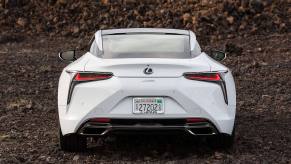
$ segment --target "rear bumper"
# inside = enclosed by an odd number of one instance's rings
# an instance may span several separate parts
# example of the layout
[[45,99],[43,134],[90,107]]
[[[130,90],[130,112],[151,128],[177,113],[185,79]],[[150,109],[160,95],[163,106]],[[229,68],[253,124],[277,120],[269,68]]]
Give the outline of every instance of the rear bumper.
[[[160,130],[181,131],[185,131],[189,133],[191,132],[187,130],[191,127],[186,122],[179,124],[174,124],[160,125],[159,123],[155,124],[137,124],[139,123],[129,125],[123,124],[110,123],[102,124],[98,124],[89,122],[89,120],[97,116],[81,120],[79,118],[69,117],[60,117],[60,123],[63,134],[76,133],[83,134],[85,135],[82,128],[91,126],[100,128],[104,128],[106,131],[104,135],[110,132],[119,131],[133,131],[146,130],[144,131],[151,130]],[[138,115],[138,116],[127,115],[122,117],[119,115],[100,115],[97,117],[104,118],[109,118],[112,120],[118,119],[129,120],[141,120],[139,119],[147,120],[151,120],[162,119],[166,120],[179,119],[184,119],[196,117],[203,118],[207,119],[209,124],[204,124],[203,127],[211,125],[211,128],[215,129],[212,133],[220,133],[231,134],[234,126],[235,117],[214,118],[206,114],[202,115],[194,115],[182,114],[180,115],[163,115],[151,116],[151,118],[146,118]],[[197,123],[196,128],[199,128]]]
[[107,123],[102,123],[89,120],[83,124],[77,131],[78,134],[88,136],[103,136],[112,133],[116,133],[133,132],[140,131],[147,132],[152,131],[161,132],[166,131],[168,132],[183,131],[191,135],[214,135],[219,133],[214,125],[210,121],[206,120],[201,121],[193,123],[187,123],[186,119],[112,119]]

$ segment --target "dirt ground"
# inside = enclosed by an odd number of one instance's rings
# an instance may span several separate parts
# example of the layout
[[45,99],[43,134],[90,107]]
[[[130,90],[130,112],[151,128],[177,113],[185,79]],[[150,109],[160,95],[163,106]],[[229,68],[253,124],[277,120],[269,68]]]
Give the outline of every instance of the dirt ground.
[[237,90],[237,135],[234,148],[230,150],[224,150],[211,148],[201,140],[180,136],[157,136],[107,137],[93,144],[86,153],[70,153],[61,151],[58,144],[57,91],[58,80],[61,70],[66,64],[59,62],[57,56],[58,51],[76,47],[81,41],[77,39],[40,37],[16,39],[11,38],[7,40],[3,39],[0,45],[0,99],[0,163],[62,163],[66,162],[87,163],[135,163],[139,162],[150,163],[253,163],[291,163],[291,41],[291,33],[285,34],[276,34],[235,38],[207,44],[202,47],[226,48],[229,53],[227,58],[223,63],[231,68],[235,78]]

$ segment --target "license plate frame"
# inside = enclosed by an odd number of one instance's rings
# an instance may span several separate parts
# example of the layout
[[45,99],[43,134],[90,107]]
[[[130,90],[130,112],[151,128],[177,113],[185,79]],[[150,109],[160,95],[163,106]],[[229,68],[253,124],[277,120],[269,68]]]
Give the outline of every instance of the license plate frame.
[[165,102],[163,97],[133,97],[132,106],[132,114],[147,115],[164,114],[165,112]]

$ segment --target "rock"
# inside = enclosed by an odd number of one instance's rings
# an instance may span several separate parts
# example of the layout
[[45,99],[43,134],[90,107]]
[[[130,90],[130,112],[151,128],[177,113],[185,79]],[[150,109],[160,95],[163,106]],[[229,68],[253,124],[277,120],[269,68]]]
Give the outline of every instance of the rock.
[[104,5],[108,5],[110,2],[110,0],[101,0],[100,2]]
[[265,62],[259,62],[259,65],[263,66],[267,66],[269,64]]
[[200,17],[206,17],[209,11],[204,9],[205,10],[199,10],[198,15],[199,13]]
[[233,16],[229,16],[228,18],[227,16],[227,20],[229,24],[233,24],[234,22],[234,17]]
[[190,21],[191,19],[191,15],[189,13],[185,13],[185,15],[184,13],[182,17],[183,19],[183,23],[186,24],[186,22]]
[[35,27],[35,28],[38,34],[39,33],[42,31],[42,26],[39,24],[38,23]]
[[80,28],[82,30],[87,30],[88,28],[89,27],[85,24],[82,24]]
[[202,0],[201,3],[202,6],[207,6],[209,2],[209,0]]
[[67,0],[58,0],[57,3],[62,5],[66,5],[67,4]]
[[257,32],[258,28],[256,27],[252,27],[250,31],[251,34],[253,34]]
[[195,25],[197,24],[197,19],[194,15],[192,18],[192,24]]
[[287,27],[285,23],[281,23],[280,26],[281,31],[287,31]]
[[149,27],[149,23],[145,21],[143,23],[143,27]]
[[19,100],[18,98],[18,100],[7,103],[7,109],[28,109],[32,108],[32,101],[30,100],[20,98]]
[[54,17],[53,20],[54,23],[57,23],[59,19],[57,18],[59,17]]
[[241,6],[238,8],[238,10],[239,12],[244,13],[245,11],[245,7]]
[[55,163],[55,159],[54,159],[51,157],[47,157],[46,160],[46,162],[51,164]]
[[64,29],[61,33],[62,36],[67,36],[71,33],[69,31],[65,30]]
[[73,26],[73,29],[72,27],[71,31],[73,34],[78,34],[80,30],[78,26]]
[[268,95],[263,95],[261,96],[264,100],[264,98],[272,98],[272,96]]
[[192,28],[192,24],[191,23],[187,23],[185,27],[187,29],[191,29]]
[[11,135],[7,135],[3,134],[5,135],[0,135],[0,141],[4,141],[4,140],[9,138],[10,136]]
[[216,151],[214,155],[215,159],[222,159],[223,157],[223,153],[217,152]]
[[234,38],[234,35],[232,34],[228,34],[227,37],[229,39]]
[[76,155],[73,157],[73,161],[75,161],[79,160],[79,155]]
[[25,27],[27,24],[27,20],[24,18],[18,18],[16,23],[18,23],[16,24],[22,27]]
[[102,29],[106,29],[107,27],[107,25],[103,25],[105,24],[99,26],[101,27],[98,28]]

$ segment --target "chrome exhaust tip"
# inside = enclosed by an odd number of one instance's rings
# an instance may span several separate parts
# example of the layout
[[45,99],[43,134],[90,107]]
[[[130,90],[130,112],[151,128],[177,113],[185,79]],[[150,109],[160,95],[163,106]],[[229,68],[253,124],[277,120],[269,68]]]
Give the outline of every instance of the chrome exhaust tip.
[[192,135],[215,135],[219,133],[217,131],[210,123],[206,122],[202,122],[204,123],[197,123],[191,124],[187,124],[185,128],[187,132],[188,132]]
[[187,129],[189,128],[185,129],[192,135],[215,135],[216,133],[217,132],[213,131],[214,130],[208,127],[206,128],[193,128]]
[[107,130],[106,128],[85,128],[82,130],[83,131],[79,133],[82,135],[104,135]]
[[97,123],[87,123],[79,130],[79,134],[81,135],[94,136],[100,136],[104,135],[109,132],[110,128],[110,124],[105,123],[107,124],[100,123],[96,124]]

